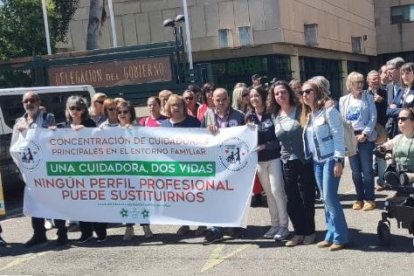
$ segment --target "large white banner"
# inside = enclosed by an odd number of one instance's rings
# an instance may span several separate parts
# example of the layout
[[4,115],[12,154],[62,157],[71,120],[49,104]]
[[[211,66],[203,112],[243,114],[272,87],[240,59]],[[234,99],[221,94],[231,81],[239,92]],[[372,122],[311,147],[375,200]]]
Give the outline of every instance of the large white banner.
[[24,203],[24,214],[36,217],[56,218],[79,221],[166,224],[220,226],[245,226],[257,161],[257,130],[253,127],[244,126],[221,129],[218,135],[212,135],[206,129],[152,128],[139,127],[123,128],[117,127],[104,129],[94,128],[85,128],[78,131],[67,129],[48,130],[44,129],[32,129],[21,135],[18,140],[10,149],[12,155],[22,174],[26,184]]

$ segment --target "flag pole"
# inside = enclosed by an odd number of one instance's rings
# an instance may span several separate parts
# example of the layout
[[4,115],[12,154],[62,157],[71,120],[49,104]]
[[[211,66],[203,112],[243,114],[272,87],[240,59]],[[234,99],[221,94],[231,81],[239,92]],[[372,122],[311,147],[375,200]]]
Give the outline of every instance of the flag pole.
[[191,41],[190,26],[190,20],[188,12],[187,0],[183,0],[183,4],[185,20],[186,32],[187,50],[188,59],[189,65],[189,69],[192,70],[193,70],[193,66],[192,49]]
[[118,47],[117,40],[117,38],[115,26],[115,21],[114,17],[113,4],[112,0],[108,0],[108,5],[110,17],[111,25],[112,37],[113,43],[113,47]]
[[42,0],[42,4],[43,16],[45,32],[46,39],[46,43],[48,55],[51,55],[52,53],[51,49],[50,36],[48,22],[47,13],[46,0]]

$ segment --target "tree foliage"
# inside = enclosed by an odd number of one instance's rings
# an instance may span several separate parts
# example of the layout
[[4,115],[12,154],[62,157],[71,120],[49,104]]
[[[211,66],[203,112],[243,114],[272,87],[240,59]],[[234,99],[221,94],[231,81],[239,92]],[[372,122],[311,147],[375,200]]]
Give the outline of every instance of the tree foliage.
[[[17,57],[39,55],[47,53],[42,10],[42,0],[0,0],[0,60]],[[47,0],[48,19],[50,36],[52,48],[54,49],[57,42],[63,41],[68,30],[69,23],[77,7],[79,0]]]

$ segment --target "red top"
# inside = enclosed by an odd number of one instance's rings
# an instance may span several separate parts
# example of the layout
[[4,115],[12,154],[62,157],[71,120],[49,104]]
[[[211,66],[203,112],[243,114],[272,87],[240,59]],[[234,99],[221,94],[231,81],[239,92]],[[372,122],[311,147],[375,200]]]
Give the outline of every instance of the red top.
[[162,115],[157,119],[153,119],[153,118],[149,116],[141,118],[139,122],[139,125],[149,127],[159,127],[162,121],[168,118]]
[[203,104],[198,108],[197,117],[200,120],[198,121],[202,121],[204,118],[204,116],[208,108],[208,105],[207,104]]

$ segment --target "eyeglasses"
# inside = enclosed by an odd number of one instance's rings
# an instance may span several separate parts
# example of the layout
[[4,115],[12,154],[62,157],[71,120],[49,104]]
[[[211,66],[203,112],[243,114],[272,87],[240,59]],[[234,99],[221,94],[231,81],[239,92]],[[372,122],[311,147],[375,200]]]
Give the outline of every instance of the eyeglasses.
[[188,100],[193,100],[194,98],[190,96],[191,97],[186,97],[183,99]]
[[26,99],[22,101],[24,102],[22,103],[26,104],[30,102],[32,103],[36,103],[37,101],[37,99]]
[[314,91],[313,89],[305,89],[307,90],[302,90],[301,93],[302,95],[306,94],[307,95]]
[[105,102],[103,101],[97,101],[99,100],[95,101],[95,103],[103,104]]
[[75,110],[80,111],[83,109],[80,107],[76,106],[72,106],[68,108],[70,109],[68,110],[74,111]]
[[130,112],[127,110],[120,110],[116,113],[119,115],[123,114],[127,114]]
[[362,80],[358,81],[356,81],[353,83],[359,84],[363,84],[366,82]]
[[407,117],[398,117],[397,120],[400,121],[405,122],[407,120],[413,120],[413,118]]
[[113,111],[117,108],[107,108],[108,111]]

